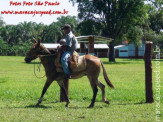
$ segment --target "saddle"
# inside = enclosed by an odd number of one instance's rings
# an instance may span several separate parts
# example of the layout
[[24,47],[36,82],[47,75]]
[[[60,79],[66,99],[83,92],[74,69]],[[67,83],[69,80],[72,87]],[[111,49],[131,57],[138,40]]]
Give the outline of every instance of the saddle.
[[[78,59],[79,55],[75,50],[72,55],[70,57],[68,61],[69,67],[71,71],[74,69],[78,66]],[[59,52],[57,55],[57,57],[54,63],[56,67],[58,72],[63,72],[62,65],[60,59],[61,61],[62,52]]]

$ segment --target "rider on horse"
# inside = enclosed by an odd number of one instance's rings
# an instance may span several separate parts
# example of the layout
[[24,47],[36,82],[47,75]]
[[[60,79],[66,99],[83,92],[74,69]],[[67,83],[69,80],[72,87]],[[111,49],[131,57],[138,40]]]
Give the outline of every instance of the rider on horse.
[[71,30],[71,26],[68,24],[67,24],[63,26],[62,29],[66,35],[65,37],[66,43],[62,46],[63,50],[63,53],[61,57],[61,62],[63,69],[63,70],[65,74],[66,78],[70,79],[71,77],[69,68],[68,64],[68,60],[73,52],[77,49],[77,46],[78,42],[75,36],[72,32]]

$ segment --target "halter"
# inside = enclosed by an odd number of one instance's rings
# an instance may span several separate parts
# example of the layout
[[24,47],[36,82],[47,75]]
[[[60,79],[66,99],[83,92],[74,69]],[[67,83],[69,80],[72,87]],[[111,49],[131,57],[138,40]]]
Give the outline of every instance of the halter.
[[[36,64],[34,59],[34,73],[36,77],[40,79],[45,77],[46,75],[46,74],[41,77],[37,76],[36,71],[36,65],[35,67]],[[45,52],[49,54],[50,56],[51,54],[51,52],[46,48],[42,45],[39,45],[44,49],[40,52],[44,53]],[[37,62],[39,63],[37,66],[37,71],[39,71],[40,73],[41,61]]]

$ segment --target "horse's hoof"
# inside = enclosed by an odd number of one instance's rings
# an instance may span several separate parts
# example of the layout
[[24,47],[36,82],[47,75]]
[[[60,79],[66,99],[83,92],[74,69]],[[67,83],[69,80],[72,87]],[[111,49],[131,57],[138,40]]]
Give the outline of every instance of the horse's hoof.
[[95,106],[91,104],[91,105],[88,106],[88,108],[93,108]]
[[68,107],[68,104],[66,104],[65,107]]
[[39,105],[39,103],[38,103],[34,106],[38,107]]
[[43,98],[39,99],[36,105],[37,108],[42,101],[42,99]]
[[65,107],[69,107],[68,106],[70,102],[67,102],[65,106]]
[[107,100],[105,101],[104,102],[104,103],[109,104],[111,103]]

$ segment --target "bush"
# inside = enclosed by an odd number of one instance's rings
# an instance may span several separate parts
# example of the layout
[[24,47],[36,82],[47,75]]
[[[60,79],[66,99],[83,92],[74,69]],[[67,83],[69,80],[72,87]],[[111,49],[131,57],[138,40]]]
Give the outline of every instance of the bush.
[[0,40],[0,55],[3,56],[25,56],[28,51],[30,47],[31,43],[32,42],[28,41],[24,43],[25,42],[20,42],[16,45],[12,45],[12,46],[8,44],[4,41],[1,39]]
[[163,42],[163,32],[161,32],[158,34],[154,31],[150,30],[149,32],[146,31],[145,33],[147,42],[148,41],[152,41],[154,45],[157,45],[162,46]]
[[9,45],[1,39],[0,40],[0,55],[3,56],[8,54],[8,52],[10,49]]
[[20,42],[16,45],[13,45],[12,49],[13,49],[16,56],[25,56],[28,51],[30,47],[31,43],[32,42],[29,41],[25,42]]

